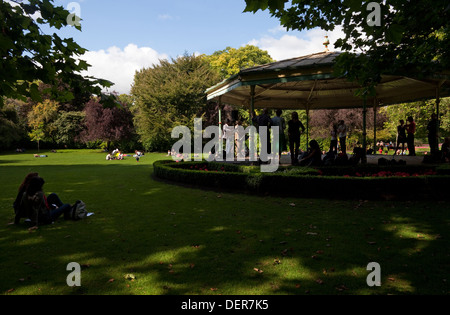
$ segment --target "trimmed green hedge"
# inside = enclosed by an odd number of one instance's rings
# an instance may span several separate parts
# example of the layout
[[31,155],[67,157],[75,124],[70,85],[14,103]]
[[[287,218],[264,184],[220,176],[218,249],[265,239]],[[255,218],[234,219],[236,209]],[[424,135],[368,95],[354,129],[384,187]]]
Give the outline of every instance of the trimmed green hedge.
[[347,175],[380,171],[420,173],[430,169],[430,167],[397,166],[393,167],[360,166],[356,167],[323,167],[315,169],[298,167],[294,168],[290,167],[282,168],[276,173],[259,173],[259,167],[253,166],[246,166],[228,163],[188,162],[165,161],[154,162],[154,174],[157,178],[198,187],[217,189],[228,191],[298,197],[317,198],[362,199],[405,199],[409,200],[426,199],[450,199],[449,189],[450,179],[445,168],[442,172],[437,168],[432,170],[438,175],[428,176],[417,176],[403,177],[399,176],[383,177],[343,177]]

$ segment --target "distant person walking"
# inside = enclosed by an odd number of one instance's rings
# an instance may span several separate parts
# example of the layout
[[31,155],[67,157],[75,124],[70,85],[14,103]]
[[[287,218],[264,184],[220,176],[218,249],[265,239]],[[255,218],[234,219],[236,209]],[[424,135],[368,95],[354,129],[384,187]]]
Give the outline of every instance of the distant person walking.
[[407,120],[408,122],[406,126],[407,136],[407,143],[409,152],[409,156],[416,156],[415,147],[415,140],[416,124],[412,116],[409,116]]

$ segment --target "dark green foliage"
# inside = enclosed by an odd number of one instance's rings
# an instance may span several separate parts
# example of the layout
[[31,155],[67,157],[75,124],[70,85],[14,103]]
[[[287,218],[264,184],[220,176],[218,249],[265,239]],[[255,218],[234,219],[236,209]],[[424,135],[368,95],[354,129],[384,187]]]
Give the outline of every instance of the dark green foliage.
[[[77,59],[87,51],[78,45],[72,38],[61,39],[56,33],[49,35],[42,33],[40,25],[47,25],[58,30],[68,25],[67,18],[70,13],[61,6],[55,6],[52,0],[31,0],[26,2],[20,1],[0,1],[0,96],[22,99],[29,97],[35,101],[42,101],[37,81],[53,85],[52,94],[60,96],[61,99],[70,100],[74,98],[72,92],[57,89],[58,82],[63,82],[71,87],[76,91],[88,91],[92,94],[101,94],[102,86],[109,87],[113,84],[105,80],[82,76],[79,73],[88,69],[89,65],[85,61]],[[0,98],[0,107],[4,99]],[[81,26],[73,26],[80,30]],[[34,15],[40,16],[35,20]]]
[[[196,162],[187,162],[159,161],[154,163],[154,173],[156,177],[185,184],[210,188],[228,189],[235,192],[245,192],[263,194],[297,197],[343,199],[377,199],[392,198],[404,200],[426,199],[431,198],[445,199],[449,197],[447,192],[450,179],[446,173],[445,169],[436,169],[433,176],[427,175],[434,167],[418,166],[398,166],[380,167],[376,166],[340,167],[323,167],[315,169],[305,168],[281,168],[277,173],[264,173],[244,171],[242,166],[231,164]],[[406,172],[412,175],[417,174],[422,176],[405,176]],[[371,174],[377,174],[376,178]]]
[[185,55],[171,61],[161,59],[160,64],[148,69],[143,69],[136,73],[132,93],[135,103],[132,109],[135,116],[135,123],[137,130],[146,149],[152,151],[167,151],[175,141],[171,139],[171,130],[177,126],[192,126],[195,117],[199,117],[204,113],[206,106],[206,89],[218,81],[218,75],[212,70],[203,57]]
[[[386,122],[384,126],[391,134],[393,139],[395,139],[397,132],[397,128],[400,119],[406,120],[407,116],[412,116],[417,124],[416,138],[426,138],[428,133],[427,128],[428,123],[430,120],[432,113],[436,113],[436,107],[435,100],[428,101],[422,101],[418,102],[401,104],[382,108],[381,111],[387,115],[390,119]],[[439,116],[440,120],[440,137],[446,137],[450,135],[450,97],[441,99],[439,108],[440,114]]]
[[[272,15],[280,20],[280,24],[291,30],[303,30],[319,27],[324,30],[332,31],[337,27],[342,27],[346,37],[338,39],[334,44],[335,48],[348,52],[343,54],[338,58],[336,67],[338,74],[345,75],[351,80],[357,82],[373,91],[373,87],[379,80],[382,74],[391,73],[399,73],[422,77],[427,77],[435,72],[439,72],[450,67],[450,6],[447,0],[429,0],[407,1],[390,0],[384,1],[380,4],[379,24],[375,25],[368,22],[375,10],[369,7],[369,2],[364,2],[352,0],[300,0],[296,1],[282,0],[245,0],[247,5],[245,12],[256,12],[260,10],[268,10]],[[360,55],[352,54],[356,51],[365,51]]]
[[12,106],[8,105],[3,108],[0,108],[0,149],[5,149],[9,148],[14,144],[18,143],[25,134],[24,130],[20,127],[18,114]]
[[84,112],[78,112],[61,112],[60,113],[57,119],[53,124],[55,131],[55,139],[56,143],[69,146],[67,147],[75,147],[76,144],[80,143],[79,134],[84,130],[85,126],[84,124],[85,114]]

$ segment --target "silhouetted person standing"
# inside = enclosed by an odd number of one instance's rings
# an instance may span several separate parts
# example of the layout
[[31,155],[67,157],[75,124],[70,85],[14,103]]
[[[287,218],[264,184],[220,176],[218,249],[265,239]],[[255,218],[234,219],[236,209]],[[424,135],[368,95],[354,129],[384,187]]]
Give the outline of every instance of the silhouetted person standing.
[[407,141],[406,129],[406,125],[404,124],[404,120],[399,120],[400,124],[401,125],[397,126],[397,139],[396,148],[394,154],[395,156],[400,147],[401,144],[402,148],[401,154],[403,155],[405,148],[405,144]]
[[409,152],[409,156],[416,156],[415,149],[415,140],[416,124],[413,118],[414,117],[409,116],[407,120],[408,122],[406,126],[407,134],[407,143]]
[[336,124],[333,124],[331,132],[330,148],[329,152],[333,153],[337,155],[338,153],[338,145],[337,132],[337,128]]
[[[291,164],[293,165],[298,163],[298,159],[300,144],[300,140],[301,132],[305,132],[305,127],[299,119],[298,114],[297,112],[293,112],[291,115],[291,120],[289,120],[288,125],[288,134],[290,150],[291,158]],[[302,131],[299,130],[302,129]]]
[[272,126],[278,126],[279,128],[279,133],[278,152],[281,157],[282,151],[286,150],[286,142],[285,135],[284,133],[286,128],[286,124],[285,120],[282,116],[281,118],[282,112],[281,108],[276,111],[276,116],[272,118]]
[[271,154],[271,143],[270,139],[271,135],[270,134],[272,123],[272,121],[269,115],[269,113],[268,109],[264,109],[262,114],[258,116],[253,118],[253,120],[258,126],[258,128],[263,127],[267,127],[266,141],[267,145],[267,154]]
[[430,147],[430,152],[433,157],[437,156],[438,152],[439,152],[438,145],[438,135],[439,125],[437,117],[437,115],[433,113],[431,116],[431,120],[429,122],[427,126],[428,134],[428,140]]
[[346,144],[347,132],[347,128],[344,122],[344,120],[340,120],[338,123],[337,129],[340,147],[341,147],[341,152],[344,154],[346,154]]

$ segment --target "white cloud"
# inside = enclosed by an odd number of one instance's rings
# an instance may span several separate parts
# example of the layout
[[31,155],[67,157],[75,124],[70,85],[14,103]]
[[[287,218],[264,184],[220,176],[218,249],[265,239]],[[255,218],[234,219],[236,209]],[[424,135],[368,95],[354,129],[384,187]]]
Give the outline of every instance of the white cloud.
[[158,16],[158,20],[172,20],[175,18],[171,16],[172,15],[166,14],[161,14],[159,15]]
[[81,59],[82,59],[92,66],[87,70],[87,75],[111,81],[116,84],[110,88],[110,92],[115,91],[121,94],[125,93],[129,93],[134,79],[135,72],[143,68],[147,68],[159,63],[160,59],[168,59],[167,55],[159,53],[153,49],[148,47],[139,47],[134,44],[130,44],[123,49],[115,46],[111,47],[106,50],[90,51],[84,54]]
[[[134,44],[130,44],[123,49],[116,46],[111,47],[105,50],[93,51],[89,51],[80,58],[86,60],[91,66],[88,71],[87,75],[112,81],[115,85],[110,88],[110,92],[115,91],[119,93],[129,93],[134,79],[135,72],[144,68],[152,67],[153,65],[158,64],[160,59],[169,59],[168,55],[160,53],[149,47],[139,47]],[[330,42],[330,50],[334,49],[333,44],[335,40],[343,36],[343,32],[339,29],[328,33],[322,30],[316,29],[300,33],[301,37],[285,30],[281,28],[278,28],[267,31],[271,34],[258,39],[254,39],[248,43],[268,51],[271,56],[276,60],[281,60],[310,54],[324,51],[324,36],[328,34]],[[196,52],[195,55],[200,55],[200,52]],[[277,37],[279,33],[285,34]]]
[[320,29],[314,29],[302,32],[300,37],[292,34],[292,32],[288,33],[284,30],[285,34],[278,38],[273,35],[280,32],[283,28],[269,29],[269,33],[274,34],[265,36],[259,39],[254,39],[247,44],[249,44],[257,46],[263,50],[267,50],[273,59],[280,60],[292,58],[306,55],[321,52],[325,50],[325,46],[323,45],[326,35],[328,35],[330,42],[329,49],[334,50],[333,43],[339,38],[343,38],[344,34],[340,27],[331,32],[327,32]]
[[286,32],[287,30],[286,28],[280,25],[278,26],[268,30],[270,33],[275,34],[282,32]]

